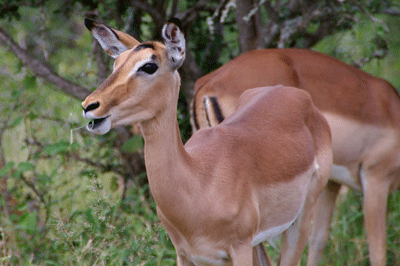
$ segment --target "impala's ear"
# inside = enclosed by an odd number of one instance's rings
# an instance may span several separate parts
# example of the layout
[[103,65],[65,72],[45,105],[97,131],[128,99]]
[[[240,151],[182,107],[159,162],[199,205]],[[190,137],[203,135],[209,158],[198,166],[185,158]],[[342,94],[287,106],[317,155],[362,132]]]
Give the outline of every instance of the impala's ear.
[[168,57],[170,61],[172,69],[178,69],[182,64],[184,60],[185,56],[185,40],[184,35],[180,28],[181,24],[180,19],[174,18],[167,22],[164,26],[162,30],[162,36],[164,40],[165,44],[167,48]]
[[85,17],[85,26],[90,30],[93,35],[97,40],[105,51],[114,58],[116,58],[123,52],[141,43],[131,36],[118,30],[112,29],[103,24],[99,23]]

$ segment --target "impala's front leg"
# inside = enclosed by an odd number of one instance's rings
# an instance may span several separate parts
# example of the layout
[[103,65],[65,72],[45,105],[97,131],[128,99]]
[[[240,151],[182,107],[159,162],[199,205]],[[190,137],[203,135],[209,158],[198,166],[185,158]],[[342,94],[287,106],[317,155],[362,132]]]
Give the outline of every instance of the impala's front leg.
[[232,266],[253,266],[253,249],[251,245],[251,240],[249,240],[244,242],[234,245],[236,246],[233,246],[231,251],[230,254],[232,262]]
[[282,250],[278,265],[283,266],[293,266],[297,265],[306,244],[309,234],[310,230],[310,226],[312,213],[305,208],[305,205],[303,210],[295,221],[283,234]]
[[283,238],[282,251],[279,264],[283,266],[295,265],[299,262],[307,242],[309,235],[311,222],[314,217],[315,208],[317,201],[328,181],[331,170],[331,166],[328,162],[332,160],[331,154],[327,153],[317,157],[316,170],[313,175],[310,182],[307,195],[302,209],[299,215],[295,221],[283,234]]

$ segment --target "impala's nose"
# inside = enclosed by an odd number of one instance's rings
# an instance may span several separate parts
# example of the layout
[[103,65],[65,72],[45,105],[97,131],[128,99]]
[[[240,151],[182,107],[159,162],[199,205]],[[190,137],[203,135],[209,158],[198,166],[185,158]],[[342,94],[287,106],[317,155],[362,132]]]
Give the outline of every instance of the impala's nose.
[[84,111],[84,113],[86,113],[93,110],[97,109],[100,105],[100,103],[98,102],[93,102],[95,103],[91,103],[85,108],[83,105],[82,107]]

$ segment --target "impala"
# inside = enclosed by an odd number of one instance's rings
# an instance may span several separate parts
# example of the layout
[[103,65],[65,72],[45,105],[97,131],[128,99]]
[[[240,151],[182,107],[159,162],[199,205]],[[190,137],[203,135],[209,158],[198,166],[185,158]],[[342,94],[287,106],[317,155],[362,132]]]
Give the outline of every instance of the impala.
[[87,127],[89,131],[99,134],[106,134],[113,127],[138,123],[145,141],[145,161],[150,189],[157,205],[157,213],[176,250],[178,265],[271,265],[261,242],[283,232],[284,237],[280,265],[297,265],[307,240],[314,206],[329,177],[332,157],[330,129],[325,119],[312,102],[308,92],[294,88],[278,86],[249,90],[240,97],[237,111],[218,126],[198,131],[183,145],[180,136],[177,119],[177,105],[180,83],[180,77],[177,71],[185,58],[185,39],[175,20],[164,25],[162,32],[164,43],[156,42],[139,43],[122,33],[90,20],[86,20],[85,24],[108,53],[116,59],[113,72],[82,104],[84,117],[91,119]]
[[215,71],[199,79],[195,85],[195,94],[192,104],[192,123],[194,129],[216,126],[232,113],[238,104],[239,96],[248,89],[255,87],[276,85],[295,86],[309,92],[316,106],[326,118],[332,131],[333,165],[331,179],[319,200],[309,248],[308,265],[317,265],[320,258],[329,234],[329,228],[334,206],[341,184],[363,192],[365,219],[369,247],[370,261],[372,265],[386,265],[386,208],[388,193],[400,184],[400,100],[397,91],[387,81],[372,76],[329,56],[314,51],[298,49],[267,49],[252,51],[239,56]]

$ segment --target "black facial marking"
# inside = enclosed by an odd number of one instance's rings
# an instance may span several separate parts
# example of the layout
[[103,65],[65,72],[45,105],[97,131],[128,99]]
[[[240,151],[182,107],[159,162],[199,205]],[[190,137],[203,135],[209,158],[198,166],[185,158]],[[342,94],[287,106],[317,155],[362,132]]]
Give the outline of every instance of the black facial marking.
[[149,48],[155,50],[154,44],[150,43],[141,43],[143,44],[139,44],[134,50],[135,51],[140,51],[142,49]]

